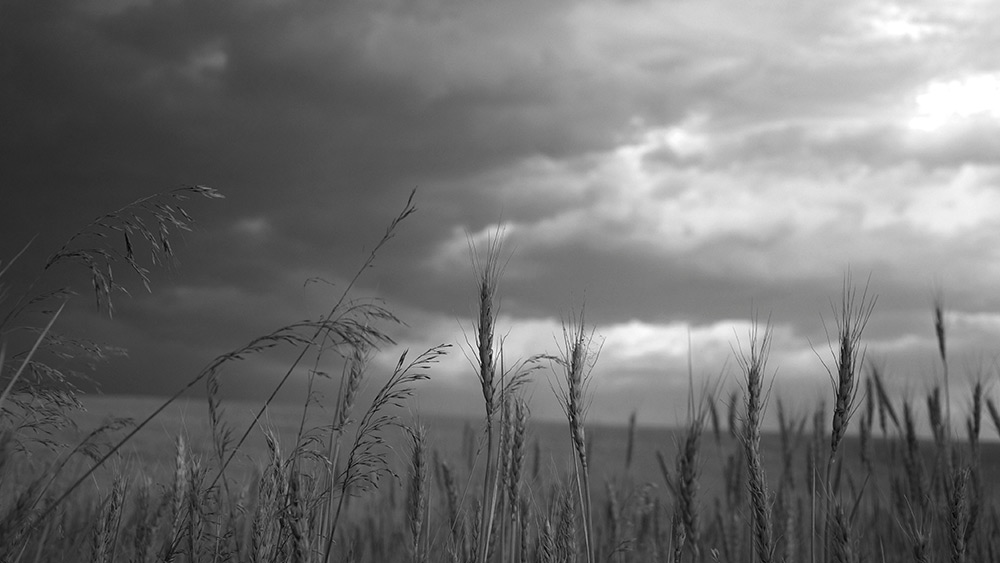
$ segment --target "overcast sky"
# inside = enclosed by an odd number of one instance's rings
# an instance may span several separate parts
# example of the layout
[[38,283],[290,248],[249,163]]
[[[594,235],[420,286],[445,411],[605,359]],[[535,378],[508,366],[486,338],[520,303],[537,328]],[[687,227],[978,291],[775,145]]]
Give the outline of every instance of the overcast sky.
[[[153,271],[151,294],[131,279],[132,297],[118,296],[114,319],[95,310],[85,271],[68,268],[56,273],[82,292],[58,327],[64,332],[126,347],[130,356],[102,365],[95,374],[106,392],[157,393],[175,390],[213,357],[281,325],[327,311],[338,289],[302,283],[317,275],[339,284],[351,276],[415,187],[417,210],[361,280],[357,296],[380,296],[408,327],[385,327],[398,342],[387,355],[447,342],[457,344],[417,401],[424,412],[475,413],[482,409],[475,377],[461,349],[476,299],[468,241],[480,243],[503,222],[511,257],[501,284],[502,321],[509,359],[556,351],[561,319],[583,306],[604,347],[594,373],[592,418],[620,423],[636,408],[641,422],[675,422],[686,391],[689,334],[696,380],[739,380],[732,350],[746,335],[752,310],[772,320],[775,391],[805,411],[826,389],[827,327],[847,271],[879,299],[865,339],[898,393],[916,398],[939,376],[930,301],[939,289],[945,297],[953,374],[961,386],[976,372],[993,373],[1000,332],[1000,5],[992,1],[621,1],[203,1],[143,0],[38,2],[13,0],[0,5],[0,184],[3,189],[1,259],[6,263],[30,238],[38,236],[7,280],[13,293],[67,237],[97,216],[142,196],[191,183],[219,189],[227,199],[187,201],[197,226],[176,241],[177,264]],[[279,377],[286,358],[278,355],[232,365],[223,385],[244,394],[257,393]],[[541,371],[532,397],[536,415],[557,415],[546,371]]]

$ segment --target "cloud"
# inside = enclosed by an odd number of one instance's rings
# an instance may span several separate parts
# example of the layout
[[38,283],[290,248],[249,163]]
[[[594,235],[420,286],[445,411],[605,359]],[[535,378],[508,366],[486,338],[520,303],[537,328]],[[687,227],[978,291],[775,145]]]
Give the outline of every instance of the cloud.
[[[991,251],[975,242],[998,232],[1000,226],[988,210],[998,206],[997,166],[968,165],[930,170],[913,163],[875,169],[853,165],[825,164],[809,158],[788,157],[782,164],[749,162],[724,170],[645,162],[641,156],[660,147],[638,144],[570,163],[528,162],[500,181],[496,189],[507,192],[513,203],[527,205],[541,185],[549,193],[563,194],[572,203],[530,221],[509,221],[506,229],[522,254],[550,254],[575,244],[589,248],[595,256],[625,253],[653,260],[675,261],[707,273],[772,280],[836,275],[849,263],[894,273],[899,270],[917,274],[919,266],[948,263],[950,267],[973,270],[988,276]],[[467,258],[465,233],[455,232],[439,248],[437,262],[447,269]],[[486,226],[472,237],[480,240],[495,228]]]
[[[5,156],[0,182],[9,187],[0,219],[11,234],[0,245],[1,256],[11,256],[38,231],[37,248],[56,248],[76,226],[148,193],[187,182],[208,184],[228,194],[224,204],[192,207],[199,226],[178,245],[180,267],[156,274],[153,296],[138,295],[119,312],[135,350],[158,358],[140,366],[162,376],[170,356],[187,365],[260,331],[329,308],[328,298],[301,283],[318,275],[345,287],[415,185],[419,212],[403,224],[355,288],[361,295],[385,298],[411,324],[399,328],[398,341],[414,348],[457,341],[474,299],[468,252],[504,223],[511,255],[501,286],[510,353],[529,354],[553,344],[561,316],[583,304],[606,338],[602,362],[618,371],[594,373],[609,396],[606,416],[664,385],[684,382],[688,330],[705,371],[714,374],[731,354],[731,332],[742,334],[751,311],[774,312],[775,363],[790,377],[818,371],[811,343],[824,342],[821,318],[849,266],[858,281],[871,272],[873,290],[883,296],[872,327],[873,351],[896,359],[928,346],[927,304],[934,286],[943,286],[958,313],[996,314],[1000,224],[989,210],[1000,208],[995,47],[999,11],[988,2],[851,2],[789,5],[785,2],[513,2],[478,4],[444,0],[356,3],[135,1],[41,4],[15,1],[0,26],[13,57],[0,58],[0,148]],[[956,320],[956,351],[989,347],[988,320]],[[441,363],[442,385],[459,384],[466,359],[455,353]],[[82,311],[71,322],[87,326]]]

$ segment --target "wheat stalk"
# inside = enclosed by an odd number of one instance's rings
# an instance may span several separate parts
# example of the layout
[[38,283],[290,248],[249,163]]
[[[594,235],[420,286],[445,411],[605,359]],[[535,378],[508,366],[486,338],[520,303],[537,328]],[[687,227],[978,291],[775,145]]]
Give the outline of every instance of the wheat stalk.
[[750,331],[747,350],[740,349],[738,360],[746,380],[746,392],[745,415],[742,438],[748,470],[747,490],[750,498],[754,537],[754,546],[757,556],[762,563],[772,562],[773,546],[769,496],[761,458],[760,442],[761,436],[761,421],[765,404],[765,398],[763,394],[763,380],[771,339],[770,325],[766,325],[762,335],[758,335],[758,327],[755,321]]
[[487,437],[482,506],[479,525],[480,534],[477,545],[478,559],[481,563],[486,563],[489,548],[496,498],[491,482],[497,480],[494,447],[494,417],[497,407],[497,351],[495,347],[495,328],[499,305],[497,292],[500,278],[507,261],[501,259],[503,233],[502,227],[498,226],[496,232],[488,239],[484,255],[480,256],[473,242],[469,241],[471,258],[477,282],[478,314],[474,326],[475,341],[472,346],[474,362],[484,402]]
[[969,522],[969,505],[966,491],[970,473],[968,468],[956,469],[950,477],[953,481],[952,487],[952,495],[949,501],[948,535],[951,548],[951,563],[964,563],[966,559],[967,546],[966,539],[966,533]]
[[426,559],[426,552],[423,548],[421,541],[426,524],[425,513],[427,506],[427,464],[425,447],[426,435],[426,430],[418,424],[415,428],[407,428],[412,444],[409,485],[409,497],[407,503],[407,514],[411,539],[412,559],[414,563],[423,563]]
[[561,351],[561,357],[556,359],[556,363],[562,370],[561,385],[558,394],[559,402],[568,421],[570,436],[576,457],[575,470],[581,509],[583,513],[583,529],[586,552],[585,560],[592,563],[594,555],[594,545],[588,455],[585,425],[585,418],[589,400],[587,393],[591,371],[595,365],[600,352],[600,346],[593,343],[593,332],[586,332],[583,311],[578,316],[563,324],[563,347]]
[[834,394],[834,408],[830,444],[830,454],[827,465],[826,476],[827,494],[834,492],[830,486],[831,473],[836,459],[840,444],[846,434],[849,422],[856,409],[856,400],[859,387],[858,368],[863,364],[865,351],[861,344],[862,334],[872,314],[878,297],[868,297],[868,285],[865,286],[859,299],[856,288],[851,285],[850,273],[845,278],[839,311],[835,309],[837,334],[836,339],[837,349],[832,351],[834,357],[832,367],[824,363],[830,376]]
[[944,314],[944,300],[943,293],[939,291],[935,296],[933,300],[933,306],[935,333],[937,339],[939,355],[942,363],[945,392],[945,412],[946,418],[944,423],[945,433],[950,440],[951,432],[950,428],[951,422],[951,407],[950,392],[949,367],[947,359],[946,330]]

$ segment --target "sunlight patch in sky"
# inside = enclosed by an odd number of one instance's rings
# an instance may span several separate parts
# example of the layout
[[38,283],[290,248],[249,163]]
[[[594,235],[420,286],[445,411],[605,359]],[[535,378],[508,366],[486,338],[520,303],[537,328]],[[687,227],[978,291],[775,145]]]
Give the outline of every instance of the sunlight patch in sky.
[[920,41],[933,36],[943,34],[949,31],[947,27],[929,20],[928,14],[915,7],[892,3],[887,3],[872,7],[868,20],[872,30],[876,35],[890,39],[900,39],[912,41]]
[[991,73],[973,75],[951,80],[939,80],[931,82],[915,97],[916,112],[909,122],[910,127],[919,131],[930,132],[952,125],[958,125],[971,118],[996,120],[1000,119],[1000,74]]

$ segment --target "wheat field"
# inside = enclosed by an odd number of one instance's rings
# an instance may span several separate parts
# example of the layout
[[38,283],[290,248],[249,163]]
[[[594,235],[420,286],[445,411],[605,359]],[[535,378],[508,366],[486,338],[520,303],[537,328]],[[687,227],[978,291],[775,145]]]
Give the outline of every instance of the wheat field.
[[[832,344],[830,397],[812,412],[768,398],[770,326],[760,321],[734,352],[742,377],[737,388],[692,388],[683,428],[645,428],[624,412],[620,428],[587,424],[590,371],[599,360],[599,346],[582,308],[568,317],[557,354],[504,359],[496,324],[506,253],[500,232],[470,255],[477,282],[467,293],[478,314],[466,343],[447,343],[401,356],[390,373],[371,374],[373,353],[392,342],[384,328],[399,321],[385,304],[351,297],[353,284],[414,211],[413,194],[337,301],[315,318],[282,326],[214,359],[165,398],[94,397],[78,393],[73,377],[44,362],[47,348],[66,345],[55,329],[66,293],[29,294],[6,299],[5,335],[32,302],[52,304],[25,351],[4,349],[0,425],[0,556],[5,561],[159,561],[588,562],[814,562],[1000,561],[1000,519],[993,477],[1000,464],[993,433],[1000,430],[1000,416],[983,380],[973,384],[967,412],[952,412],[943,304],[932,306],[943,378],[924,398],[903,400],[886,393],[883,376],[864,359],[864,331],[877,299],[845,277]],[[191,219],[179,205],[189,196],[222,197],[210,188],[192,187],[144,198],[98,219],[52,254],[44,268],[69,263],[88,271],[98,305],[110,309],[117,286],[109,267],[122,265],[149,279],[134,250],[145,243],[156,258],[171,255],[170,233],[186,228]],[[482,415],[474,421],[415,416],[408,402],[442,357],[465,345],[474,364],[468,376],[482,392]],[[268,399],[254,404],[226,401],[218,390],[221,368],[274,348],[291,348],[293,356]],[[298,366],[317,362],[325,354],[340,359],[335,394],[320,401],[309,391],[298,405],[274,400]],[[543,372],[553,380],[566,419],[534,421],[526,400]],[[125,246],[94,247],[91,238],[111,233]],[[778,411],[779,432],[764,429],[763,413]],[[359,392],[370,381],[378,381],[374,395]]]

